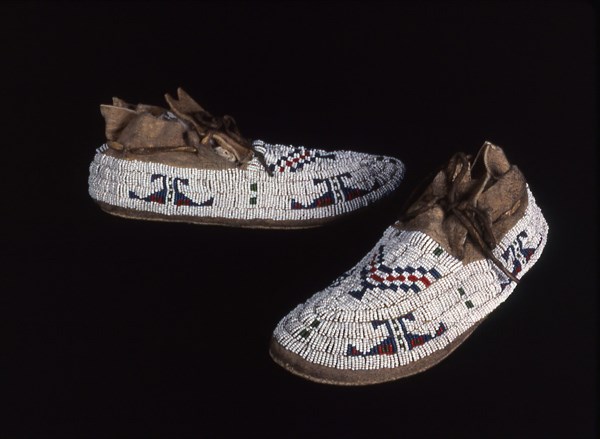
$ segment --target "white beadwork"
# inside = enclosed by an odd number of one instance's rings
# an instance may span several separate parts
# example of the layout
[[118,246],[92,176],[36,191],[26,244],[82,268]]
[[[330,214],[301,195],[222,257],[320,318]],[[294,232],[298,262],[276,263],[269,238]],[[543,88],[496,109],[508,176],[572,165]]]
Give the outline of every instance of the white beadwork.
[[[395,189],[404,177],[404,166],[398,159],[348,151],[327,151],[280,145],[270,145],[258,140],[253,143],[254,149],[263,155],[267,165],[273,171],[271,176],[256,156],[245,169],[210,170],[191,168],[180,168],[159,163],[120,159],[105,154],[106,144],[99,148],[90,166],[89,193],[95,199],[112,205],[134,210],[158,213],[163,215],[242,219],[298,220],[334,217],[363,207],[381,198]],[[172,198],[160,203],[142,199],[166,187],[170,196],[179,192],[196,204],[208,205],[177,205]],[[329,191],[332,195],[329,205],[309,207],[315,200]],[[344,193],[347,188],[363,191],[360,195]],[[161,175],[153,180],[152,176]]]
[[[369,370],[399,367],[413,362],[445,347],[501,304],[515,288],[515,284],[488,259],[465,264],[444,251],[439,244],[422,232],[400,230],[390,226],[375,246],[359,263],[327,287],[293,310],[279,322],[274,332],[274,339],[286,349],[313,363],[340,369]],[[513,274],[518,278],[522,277],[538,259],[546,243],[548,226],[528,187],[529,202],[525,214],[503,238],[492,253],[509,268],[518,267]],[[389,267],[420,267],[423,271],[434,270],[425,281],[397,281]],[[432,337],[426,342],[409,348],[410,339],[414,334]],[[418,291],[400,289],[399,284],[415,284]],[[378,354],[365,354],[379,345],[383,351]],[[374,276],[377,280],[369,283]]]

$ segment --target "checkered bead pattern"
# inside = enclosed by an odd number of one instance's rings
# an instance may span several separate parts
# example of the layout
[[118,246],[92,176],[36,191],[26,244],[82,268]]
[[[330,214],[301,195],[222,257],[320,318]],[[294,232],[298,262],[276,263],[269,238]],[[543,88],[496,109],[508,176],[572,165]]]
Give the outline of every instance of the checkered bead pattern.
[[[331,160],[335,160],[335,153],[327,153],[321,150],[312,150],[302,147],[295,147],[292,151],[287,151],[268,166],[271,172],[297,172],[305,167],[304,166],[315,162],[319,159]],[[272,160],[277,150],[270,150],[268,154]]]
[[268,143],[258,140],[253,142],[253,148],[264,156],[270,174],[256,156],[245,169],[208,170],[192,168],[179,168],[159,163],[120,159],[106,154],[106,144],[98,149],[90,166],[89,191],[92,198],[119,207],[168,215],[173,215],[241,219],[298,220],[333,217],[359,209],[381,198],[396,189],[404,175],[404,164],[395,158],[348,151],[328,151]]
[[[465,264],[449,254],[434,240],[422,232],[401,230],[390,226],[375,247],[357,265],[342,275],[328,287],[298,306],[279,322],[274,332],[274,339],[286,349],[315,364],[346,370],[373,370],[403,366],[425,357],[445,347],[504,302],[516,286],[489,258]],[[545,245],[548,227],[528,187],[529,204],[524,215],[504,237],[492,253],[519,279],[535,264]]]

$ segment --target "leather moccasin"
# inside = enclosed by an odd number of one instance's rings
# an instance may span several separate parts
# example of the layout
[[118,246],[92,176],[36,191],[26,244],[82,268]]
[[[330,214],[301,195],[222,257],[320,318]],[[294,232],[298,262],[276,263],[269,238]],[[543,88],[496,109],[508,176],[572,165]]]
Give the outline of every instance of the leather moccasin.
[[348,151],[330,151],[247,140],[241,136],[234,120],[230,116],[214,117],[182,90],[178,88],[178,97],[165,96],[169,109],[144,104],[132,105],[114,97],[112,105],[101,105],[101,112],[105,119],[107,142],[98,149],[90,166],[89,193],[102,209],[112,214],[130,218],[263,228],[300,228],[317,226],[369,205],[396,189],[404,176],[404,164],[395,158]]
[[546,243],[548,226],[520,170],[508,162],[501,148],[486,142],[475,158],[457,153],[415,198],[398,221],[387,229],[378,243],[357,265],[342,275],[328,287],[291,311],[277,326],[271,341],[270,354],[276,362],[291,372],[313,381],[341,385],[363,385],[395,380],[430,368],[448,355],[470,335],[480,322],[510,295],[521,278],[537,261]]

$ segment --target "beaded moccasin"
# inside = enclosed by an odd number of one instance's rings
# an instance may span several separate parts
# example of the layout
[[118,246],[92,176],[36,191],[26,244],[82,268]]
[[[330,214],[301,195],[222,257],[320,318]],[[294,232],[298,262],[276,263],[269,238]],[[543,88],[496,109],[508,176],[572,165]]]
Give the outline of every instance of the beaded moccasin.
[[475,159],[458,153],[441,170],[404,213],[400,220],[386,230],[378,243],[359,263],[329,286],[289,313],[276,327],[269,352],[276,362],[293,373],[314,381],[342,385],[362,385],[389,381],[420,372],[438,363],[463,342],[483,319],[507,298],[521,278],[538,259],[546,243],[548,227],[519,168],[509,164],[501,148],[486,142]]
[[114,97],[112,105],[101,105],[101,112],[105,119],[107,143],[99,148],[90,167],[89,192],[104,211],[120,216],[142,219],[270,228],[299,228],[317,226],[368,205],[395,190],[403,178],[404,166],[400,161],[389,157],[346,151],[328,151],[300,147],[268,144],[260,140],[248,141],[241,136],[233,119],[229,116],[213,117],[179,88],[177,99],[165,96],[170,109],[141,104],[134,106]]

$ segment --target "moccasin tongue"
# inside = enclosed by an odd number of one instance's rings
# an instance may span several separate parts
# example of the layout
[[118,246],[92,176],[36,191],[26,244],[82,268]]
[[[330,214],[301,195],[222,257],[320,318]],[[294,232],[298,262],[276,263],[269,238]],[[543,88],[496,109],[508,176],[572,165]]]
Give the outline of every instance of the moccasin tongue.
[[220,157],[231,166],[233,164],[243,164],[248,162],[253,158],[254,154],[250,147],[250,143],[240,137],[224,131],[222,126],[229,122],[235,123],[231,117],[227,116],[219,119],[215,118],[206,111],[181,88],[177,88],[177,99],[175,99],[168,94],[165,94],[165,99],[173,112],[178,117],[194,126],[200,136],[204,136],[200,144],[207,148],[214,148],[217,156]]
[[147,150],[155,148],[174,147],[185,147],[186,143],[184,139],[185,127],[176,121],[164,120],[156,117],[148,113],[142,113],[133,118],[121,132],[117,140],[120,143],[127,146],[127,149]]
[[524,196],[526,192],[526,184],[524,176],[516,166],[512,166],[508,171],[481,193],[477,200],[477,207],[486,211],[490,214],[492,222],[495,222],[499,217],[516,209],[516,206]]
[[176,99],[166,93],[165,97],[171,111],[158,106],[143,104],[132,105],[121,99],[114,97],[112,105],[101,105],[101,111],[106,123],[105,133],[108,145],[112,150],[140,160],[150,159],[178,166],[212,169],[226,169],[236,167],[250,162],[254,156],[254,152],[249,141],[240,136],[234,121],[230,116],[215,118],[207,112],[182,89],[178,87]]
[[137,116],[136,112],[132,109],[130,109],[123,105],[114,106],[112,105],[100,105],[100,111],[105,121],[105,135],[108,141],[116,141],[119,135],[129,122]]
[[526,183],[523,175],[516,167],[511,165],[506,157],[503,150],[490,142],[486,141],[480,150],[473,165],[473,174],[480,174],[478,178],[483,178],[487,179],[487,183],[480,188],[479,193],[475,194],[477,206],[490,214],[492,222],[496,221],[500,216],[515,209],[515,205],[519,203],[525,192]]
[[159,118],[168,111],[162,107],[144,104],[133,105],[117,97],[113,97],[113,105],[100,105],[100,111],[105,120],[105,133],[107,140],[120,145],[120,149],[139,149],[146,150],[158,147],[186,147],[183,137],[183,127],[179,123]]
[[407,211],[408,220],[402,220],[398,227],[410,230],[419,230],[429,235],[456,257],[470,261],[484,258],[484,251],[477,242],[486,241],[483,236],[469,239],[469,233],[482,233],[473,231],[484,226],[468,225],[472,221],[491,221],[488,226],[494,236],[488,236],[487,241],[498,241],[515,222],[514,213],[522,210],[527,203],[525,178],[515,166],[511,166],[501,148],[486,141],[475,158],[457,153],[434,178],[418,199]]

